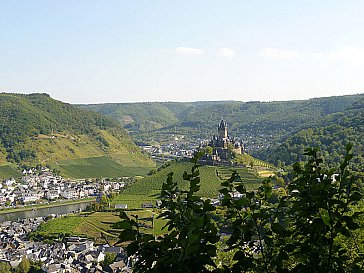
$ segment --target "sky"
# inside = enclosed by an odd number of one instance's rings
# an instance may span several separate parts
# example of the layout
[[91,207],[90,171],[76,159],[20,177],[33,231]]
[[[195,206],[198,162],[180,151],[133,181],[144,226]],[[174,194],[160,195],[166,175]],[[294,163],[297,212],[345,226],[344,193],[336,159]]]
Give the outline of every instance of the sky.
[[0,92],[33,93],[47,93],[56,99],[70,103],[138,102],[145,101],[212,101],[216,100],[267,101],[306,99],[316,97],[364,93],[364,0],[331,1],[325,0],[248,0],[192,0],[175,1],[147,0],[61,0],[0,0]]

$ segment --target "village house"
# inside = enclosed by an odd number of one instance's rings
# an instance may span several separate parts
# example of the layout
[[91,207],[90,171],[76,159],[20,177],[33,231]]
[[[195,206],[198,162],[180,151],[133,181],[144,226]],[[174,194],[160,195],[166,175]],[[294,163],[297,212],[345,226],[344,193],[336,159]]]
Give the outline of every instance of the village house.
[[69,189],[65,190],[60,194],[64,197],[62,198],[69,199],[75,199],[79,198],[79,194],[78,191],[77,191],[73,189]]
[[58,190],[49,190],[45,192],[45,198],[49,200],[53,200],[59,198],[60,195]]

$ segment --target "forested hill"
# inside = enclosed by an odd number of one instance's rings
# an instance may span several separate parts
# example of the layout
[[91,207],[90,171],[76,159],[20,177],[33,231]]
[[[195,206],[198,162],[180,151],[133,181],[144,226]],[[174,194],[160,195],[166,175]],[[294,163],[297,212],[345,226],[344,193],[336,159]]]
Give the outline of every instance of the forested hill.
[[127,129],[134,134],[138,134],[160,129],[185,121],[186,117],[188,116],[197,109],[201,109],[218,104],[225,104],[231,102],[194,102],[190,103],[170,102],[145,102],[141,103],[111,103],[101,104],[77,105],[82,108],[92,110],[111,117],[120,122]]
[[364,94],[347,96],[331,97],[297,101],[269,102],[244,102],[230,101],[179,103],[175,102],[128,103],[114,104],[81,105],[81,107],[94,110],[112,117],[121,122],[123,126],[142,139],[153,139],[153,134],[171,134],[178,133],[193,138],[202,137],[209,138],[216,130],[216,126],[222,117],[228,122],[231,134],[249,141],[250,137],[254,138],[255,142],[268,141],[278,141],[284,136],[297,131],[305,124],[321,118],[329,114],[341,112],[349,107],[360,98],[364,98]]
[[[336,128],[335,136],[338,140],[332,141],[333,146],[343,144],[352,139],[357,142],[362,135],[356,135],[361,131],[353,128],[352,136],[349,137],[347,127],[352,125],[338,123],[337,119],[342,116],[350,120],[358,114],[349,115],[356,111],[362,114],[362,110],[358,105],[356,110],[352,108],[354,103],[364,99],[364,94],[337,96],[294,101],[260,102],[219,101],[215,102],[192,102],[185,103],[169,102],[136,103],[114,104],[82,105],[85,109],[91,109],[110,116],[117,120],[134,135],[135,139],[148,143],[152,140],[160,140],[174,134],[184,135],[187,140],[202,138],[209,139],[216,131],[218,122],[223,118],[228,122],[230,134],[243,140],[249,153],[264,160],[268,159],[273,163],[282,162],[289,163],[298,159],[302,152],[304,142],[308,146],[317,144],[332,143],[328,140],[321,141],[313,139],[328,133],[331,128]],[[305,142],[297,141],[300,145],[298,149],[281,152],[287,147],[303,134],[307,135]],[[346,129],[345,133],[339,133],[342,129]]]
[[343,96],[336,97],[318,98],[308,100],[292,101],[268,102],[249,102],[227,101],[205,102],[157,102],[135,103],[116,103],[83,105],[79,105],[79,107],[96,111],[120,121],[123,126],[135,134],[141,134],[159,130],[166,132],[174,130],[181,132],[188,131],[194,136],[200,134],[205,134],[209,136],[211,132],[216,130],[216,126],[222,117],[229,123],[231,129],[235,134],[243,135],[249,132],[255,132],[268,133],[272,131],[279,131],[282,133],[295,130],[304,123],[320,118],[328,114],[344,111],[360,98],[364,98],[364,94],[359,95]]
[[354,143],[354,158],[352,161],[354,170],[364,172],[364,99],[354,102],[354,104],[345,111],[328,115],[316,121],[305,125],[303,129],[288,137],[279,147],[275,147],[261,152],[260,157],[266,157],[268,161],[279,165],[280,163],[291,164],[294,162],[308,159],[301,156],[308,146],[320,147],[321,153],[328,163],[333,164],[342,161],[342,157],[345,153],[345,147],[348,142]]
[[148,161],[140,153],[138,148],[134,145],[126,131],[121,127],[119,123],[110,118],[95,112],[81,109],[70,104],[65,103],[52,99],[48,94],[29,94],[31,95],[2,93],[0,95],[0,165],[7,162],[27,163],[54,163],[58,160],[77,158],[83,158],[97,156],[112,156],[117,145],[126,156],[128,153],[139,154],[139,161]]

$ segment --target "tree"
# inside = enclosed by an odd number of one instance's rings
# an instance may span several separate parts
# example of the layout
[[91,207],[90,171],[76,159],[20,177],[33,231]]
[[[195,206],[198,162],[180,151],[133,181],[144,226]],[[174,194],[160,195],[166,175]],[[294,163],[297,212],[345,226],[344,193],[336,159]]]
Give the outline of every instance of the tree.
[[[257,191],[248,191],[243,181],[235,171],[222,185],[221,215],[217,217],[215,208],[210,204],[210,200],[203,199],[197,195],[200,181],[196,157],[190,174],[185,173],[183,177],[191,184],[187,191],[180,190],[177,183],[173,181],[173,172],[168,175],[167,182],[163,184],[161,193],[162,213],[157,217],[166,219],[168,233],[155,239],[152,235],[144,234],[139,229],[138,217],[129,218],[124,211],[119,214],[122,220],[114,226],[120,229],[120,242],[130,242],[126,249],[129,255],[137,255],[138,259],[134,267],[134,272],[210,272],[305,273],[364,272],[364,260],[363,237],[354,235],[363,227],[362,183],[348,170],[349,162],[352,158],[352,146],[347,144],[345,158],[338,169],[326,169],[322,167],[323,160],[319,157],[317,148],[307,148],[304,155],[309,158],[307,162],[293,164],[293,181],[277,190],[273,188],[271,178],[264,180]],[[228,234],[226,243],[218,236],[217,225],[221,232]],[[226,255],[221,255],[221,251],[217,252],[217,246],[222,249],[221,244],[225,244]],[[348,247],[346,242],[356,240],[355,247]],[[218,259],[227,260],[229,265],[220,263]]]
[[138,217],[129,218],[124,211],[120,212],[121,222],[116,223],[114,227],[122,230],[119,237],[120,242],[130,241],[130,243],[126,248],[128,255],[138,255],[138,259],[132,272],[208,272],[207,266],[215,267],[213,258],[216,254],[216,244],[219,240],[217,233],[217,228],[211,217],[212,212],[216,209],[210,204],[210,200],[204,200],[196,194],[200,187],[200,180],[197,162],[198,158],[197,155],[192,161],[194,164],[190,174],[185,172],[183,176],[184,180],[189,181],[189,190],[180,190],[176,182],[173,181],[173,172],[168,175],[167,182],[163,184],[161,194],[161,208],[164,212],[157,217],[167,219],[165,227],[169,232],[165,236],[161,236],[155,239],[152,235],[142,233],[139,228]]
[[[345,249],[344,240],[338,240],[343,237],[347,240],[353,237],[352,232],[360,228],[358,218],[364,211],[353,211],[358,205],[363,196],[355,178],[347,169],[349,161],[352,157],[352,147],[348,144],[346,157],[338,170],[330,169],[326,170],[322,168],[322,159],[318,157],[318,149],[307,149],[305,153],[309,158],[308,162],[303,165],[299,163],[294,164],[294,179],[288,186],[285,193],[274,191],[269,179],[264,181],[262,186],[255,192],[248,192],[235,172],[231,179],[224,183],[225,188],[221,192],[224,196],[223,205],[226,209],[226,225],[231,231],[231,235],[227,242],[228,248],[237,250],[234,256],[235,263],[231,270],[235,272],[251,271],[256,272],[360,272],[364,269],[363,254],[359,248],[354,255]],[[236,192],[242,195],[239,199],[233,198]]]
[[9,263],[7,262],[0,262],[0,272],[5,273],[11,273],[11,267]]
[[213,152],[213,148],[210,146],[206,146],[204,147],[199,150],[203,153],[208,155],[212,155]]
[[116,253],[107,253],[106,252],[104,261],[101,262],[101,264],[104,270],[106,270],[107,266],[108,266],[114,262],[116,257]]
[[29,272],[31,265],[30,266],[30,262],[24,255],[19,265],[16,267],[15,272],[18,273],[25,273]]
[[325,170],[321,167],[323,160],[317,156],[318,149],[308,149],[305,154],[311,158],[303,167],[296,162],[293,167],[296,174],[296,180],[288,186],[289,191],[294,193],[290,195],[289,200],[290,205],[289,210],[289,219],[292,231],[291,235],[292,243],[294,250],[289,253],[294,257],[296,262],[293,268],[294,271],[317,272],[344,272],[350,270],[354,272],[358,272],[363,270],[364,263],[361,256],[361,261],[357,263],[358,260],[350,262],[350,254],[346,251],[342,242],[338,240],[339,236],[343,236],[348,239],[352,237],[352,231],[359,229],[360,227],[358,219],[363,212],[353,212],[353,208],[357,206],[358,201],[362,200],[363,196],[355,178],[348,170],[349,161],[353,158],[352,145],[347,145],[345,158],[338,170],[333,169]]

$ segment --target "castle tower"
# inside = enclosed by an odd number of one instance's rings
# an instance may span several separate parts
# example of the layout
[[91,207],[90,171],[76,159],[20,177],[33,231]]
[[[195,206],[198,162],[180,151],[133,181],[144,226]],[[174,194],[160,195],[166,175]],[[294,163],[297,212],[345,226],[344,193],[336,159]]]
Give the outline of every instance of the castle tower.
[[219,140],[224,139],[226,139],[228,136],[228,128],[227,123],[222,120],[221,121],[221,122],[218,127],[218,134]]

